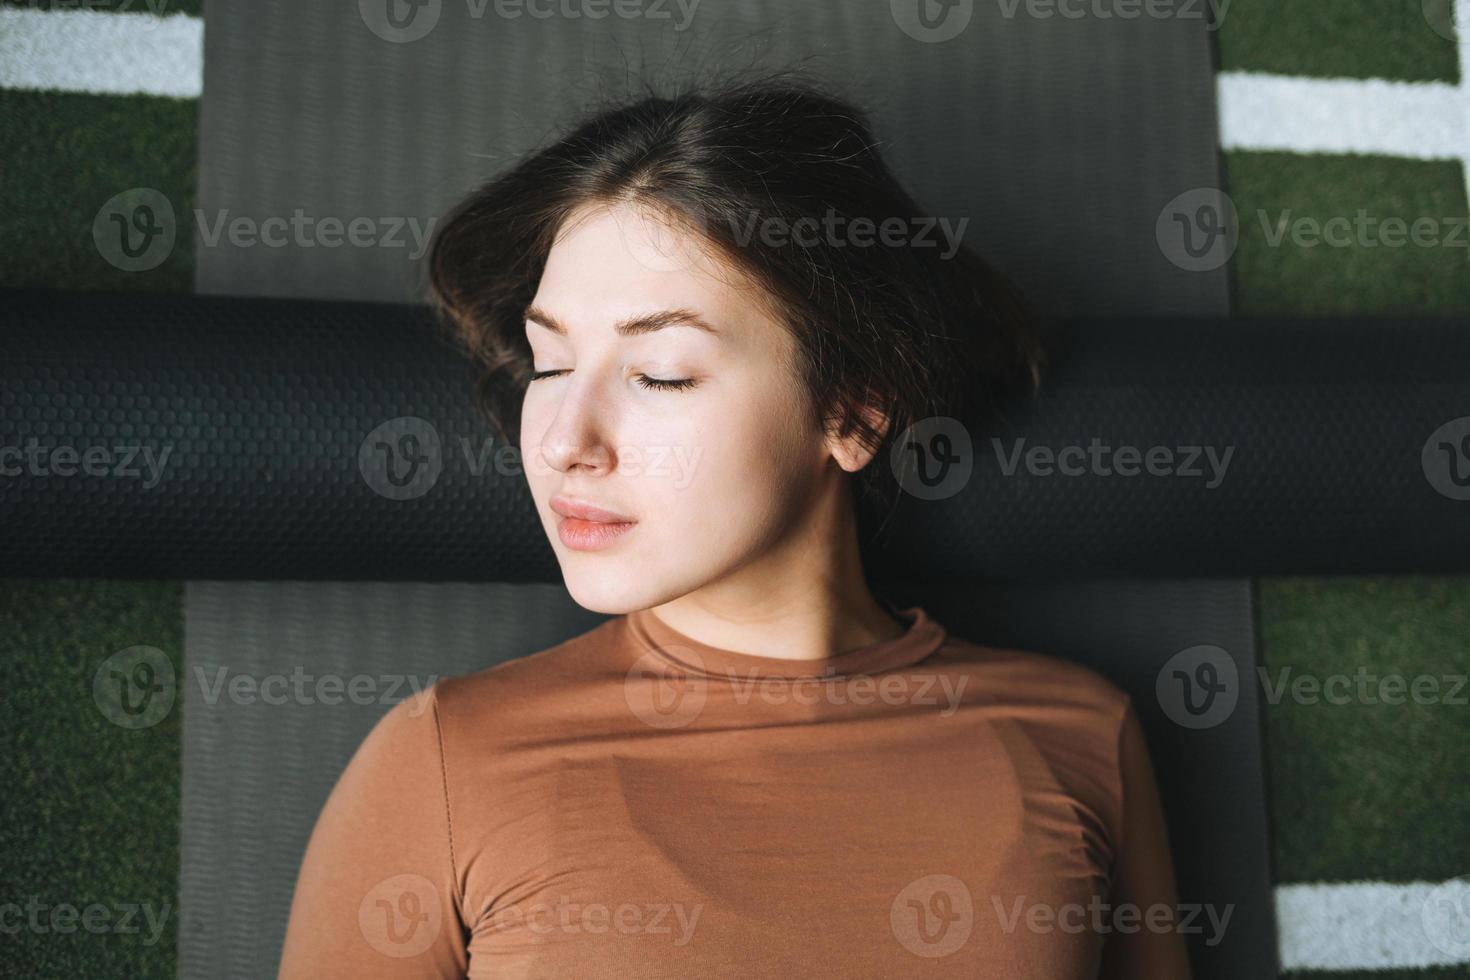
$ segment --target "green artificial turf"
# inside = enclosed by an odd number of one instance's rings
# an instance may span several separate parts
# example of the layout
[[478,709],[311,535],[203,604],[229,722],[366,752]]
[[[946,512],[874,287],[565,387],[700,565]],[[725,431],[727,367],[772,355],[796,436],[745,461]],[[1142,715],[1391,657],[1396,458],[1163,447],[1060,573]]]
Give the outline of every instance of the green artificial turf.
[[[1456,48],[1451,40],[1431,27],[1431,22],[1443,24],[1441,7],[1426,6],[1417,0],[1208,0],[1216,10],[1224,10],[1217,33],[1221,70],[1314,76],[1457,82],[1461,73]],[[1432,4],[1448,4],[1452,0],[1428,0]]]
[[5,885],[2,901],[20,906],[5,917],[7,929],[21,928],[3,937],[1,975],[21,977],[173,978],[177,940],[182,698],[156,724],[132,730],[112,722],[94,698],[94,677],[110,655],[138,644],[155,647],[173,660],[176,676],[182,676],[182,587],[180,583],[0,579],[0,657],[14,671],[0,723],[0,879]]
[[[1439,881],[1470,872],[1470,781],[1465,778],[1470,753],[1470,684],[1461,685],[1458,704],[1447,703],[1456,680],[1470,676],[1470,579],[1409,577],[1390,579],[1269,579],[1260,584],[1260,613],[1266,677],[1275,685],[1282,669],[1322,679],[1337,673],[1355,677],[1347,704],[1302,702],[1288,694],[1277,704],[1264,704],[1275,870],[1280,882],[1372,880]],[[1360,666],[1381,678],[1391,675],[1438,678],[1438,696],[1422,687],[1424,705],[1405,693],[1405,704],[1361,703],[1355,678]]]
[[[195,194],[197,186],[197,100],[0,90],[0,173],[0,281],[7,287],[34,286],[89,291],[184,293],[192,292]],[[134,188],[154,188],[171,202],[175,216],[175,242],[163,263],[147,271],[124,271],[106,260],[93,239],[93,222],[111,197]]]
[[[1225,155],[1227,187],[1239,213],[1240,235],[1232,269],[1236,293],[1236,315],[1402,315],[1470,312],[1470,232],[1463,167],[1457,162],[1418,161],[1372,156],[1310,156],[1287,153],[1234,151]],[[1418,219],[1429,219],[1420,242],[1437,241],[1437,245],[1415,244],[1411,234],[1400,236],[1403,244],[1384,234],[1383,221],[1397,217],[1410,232]],[[1341,241],[1345,230],[1349,245],[1328,244],[1328,237]],[[1338,225],[1327,234],[1326,222],[1340,218]],[[1325,233],[1313,236],[1311,220]]]

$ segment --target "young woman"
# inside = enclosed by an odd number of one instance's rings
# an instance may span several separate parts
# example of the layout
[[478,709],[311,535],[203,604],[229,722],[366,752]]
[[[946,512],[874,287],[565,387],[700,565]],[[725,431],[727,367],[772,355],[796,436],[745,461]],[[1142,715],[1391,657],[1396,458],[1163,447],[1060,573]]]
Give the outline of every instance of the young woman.
[[860,558],[860,511],[894,503],[905,429],[936,415],[980,426],[1037,383],[1045,359],[1037,322],[1018,293],[970,249],[949,247],[882,161],[862,112],[808,83],[781,76],[607,109],[473,193],[439,228],[429,261],[431,298],[484,371],[480,394],[488,420],[520,448],[532,497],[575,601],[612,619],[549,650],[440,683],[391,709],[361,745],[319,817],[300,870],[280,970],[281,977],[947,977],[1188,979],[1165,824],[1139,721],[1127,696],[1098,674],[1050,655],[982,646],[949,634],[922,606],[899,608],[869,591]]

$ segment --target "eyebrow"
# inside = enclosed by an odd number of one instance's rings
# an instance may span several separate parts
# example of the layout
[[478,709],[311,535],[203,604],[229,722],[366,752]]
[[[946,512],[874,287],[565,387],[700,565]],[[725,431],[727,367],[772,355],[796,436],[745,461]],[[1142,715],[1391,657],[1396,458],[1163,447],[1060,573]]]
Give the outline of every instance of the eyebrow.
[[[690,326],[718,335],[718,331],[697,313],[688,309],[680,308],[640,314],[620,321],[614,325],[615,332],[623,336],[636,336],[650,333],[672,326]],[[524,318],[563,336],[567,334],[566,327],[550,314],[532,304],[524,311]]]

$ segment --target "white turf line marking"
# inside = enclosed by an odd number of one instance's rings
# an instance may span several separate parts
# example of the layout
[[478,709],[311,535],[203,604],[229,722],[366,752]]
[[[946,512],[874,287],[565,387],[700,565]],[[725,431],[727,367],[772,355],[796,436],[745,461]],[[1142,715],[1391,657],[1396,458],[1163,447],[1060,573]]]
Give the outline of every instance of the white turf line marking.
[[136,94],[197,99],[202,93],[203,61],[203,20],[197,17],[180,14],[162,16],[144,13],[115,13],[92,10],[54,10],[0,7],[0,88],[122,95]]
[[[1305,153],[1372,153],[1419,159],[1457,159],[1466,167],[1470,195],[1470,81],[1459,85],[1303,78],[1231,71],[1217,77],[1223,148],[1277,150]],[[0,8],[0,88],[197,98],[202,94],[203,22],[196,16]],[[1425,929],[1421,910],[1435,883],[1402,884],[1360,883],[1280,885],[1275,889],[1282,969],[1321,970],[1410,967],[1470,962],[1470,954],[1458,958],[1433,945]],[[1459,23],[1470,24],[1470,0],[1457,0]]]
[[1221,72],[1217,79],[1222,146],[1229,148],[1271,149],[1307,153],[1368,153],[1420,159],[1463,159],[1470,146],[1467,94],[1461,86],[1438,82],[1410,82],[1375,79],[1329,79],[1285,76],[1248,72]]
[[1461,878],[1444,883],[1422,882],[1403,883],[1361,882],[1279,885],[1275,890],[1282,970],[1384,970],[1470,963],[1470,879]]
[[1242,71],[1218,73],[1216,82],[1221,146],[1227,150],[1273,150],[1299,153],[1372,154],[1415,159],[1460,161],[1468,200],[1470,196],[1470,0],[1454,0],[1461,77],[1459,84],[1339,78],[1327,79]]

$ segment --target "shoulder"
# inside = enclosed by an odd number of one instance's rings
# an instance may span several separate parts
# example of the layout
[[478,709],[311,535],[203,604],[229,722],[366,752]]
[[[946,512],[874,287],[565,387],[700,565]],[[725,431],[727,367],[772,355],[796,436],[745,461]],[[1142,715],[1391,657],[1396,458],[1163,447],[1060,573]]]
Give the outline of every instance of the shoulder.
[[934,664],[974,676],[993,701],[1031,707],[1052,706],[1078,712],[1090,712],[1111,723],[1116,731],[1131,703],[1129,695],[1112,680],[1094,668],[1058,655],[1027,649],[983,644],[949,634],[934,658]]
[[952,637],[939,652],[951,668],[966,675],[981,716],[1018,735],[1011,745],[1024,745],[1046,764],[1046,770],[1080,806],[1105,866],[1121,841],[1124,779],[1141,736],[1131,696],[1112,680],[1091,667],[1060,656],[1031,650],[988,646]]
[[1111,816],[1116,807],[1121,765],[1120,750],[1134,714],[1131,696],[1107,676],[1087,665],[1053,654],[1026,649],[991,646],[949,636],[936,657],[944,668],[963,677],[977,718],[1015,732],[1077,790],[1088,795],[1099,812]]
[[617,679],[623,617],[613,617],[586,631],[547,648],[486,667],[469,674],[439,679],[430,693],[443,726],[450,731],[493,724],[500,728],[522,716],[529,720],[556,714],[563,707],[576,705]]

